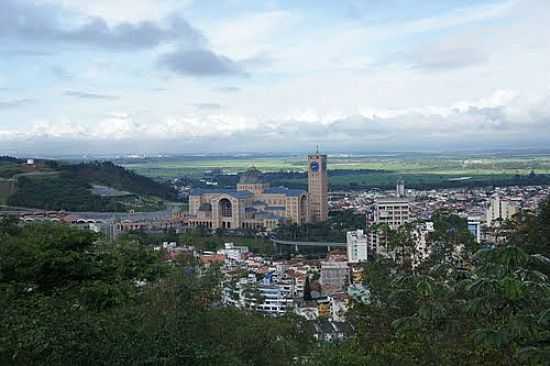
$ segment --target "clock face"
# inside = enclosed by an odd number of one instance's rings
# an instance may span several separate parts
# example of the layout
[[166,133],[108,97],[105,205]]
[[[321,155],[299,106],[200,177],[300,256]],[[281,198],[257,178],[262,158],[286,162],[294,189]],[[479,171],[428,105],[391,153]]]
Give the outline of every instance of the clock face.
[[312,163],[311,161],[310,167],[313,172],[318,172],[319,170],[319,163],[317,161],[313,161]]

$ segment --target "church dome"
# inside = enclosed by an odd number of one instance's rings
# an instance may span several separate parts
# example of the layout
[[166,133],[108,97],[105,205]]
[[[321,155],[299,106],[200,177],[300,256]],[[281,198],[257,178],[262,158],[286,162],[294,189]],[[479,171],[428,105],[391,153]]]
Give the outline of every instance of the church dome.
[[257,168],[253,167],[252,167],[245,172],[241,174],[239,182],[241,184],[260,184],[264,183],[264,181],[262,173]]

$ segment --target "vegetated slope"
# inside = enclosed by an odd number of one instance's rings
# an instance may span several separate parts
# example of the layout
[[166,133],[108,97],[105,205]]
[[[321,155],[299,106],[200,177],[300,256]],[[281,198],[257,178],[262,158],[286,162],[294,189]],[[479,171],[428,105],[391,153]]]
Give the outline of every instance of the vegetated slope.
[[106,198],[92,194],[90,185],[86,181],[65,173],[56,177],[39,178],[33,177],[21,177],[18,179],[16,192],[8,198],[7,203],[12,206],[37,208],[49,210],[92,211],[125,211],[125,207],[119,202],[110,198]]
[[[30,166],[26,166],[23,160],[7,156],[0,156],[0,178],[9,179],[19,174],[25,173],[30,171]],[[35,166],[33,171],[43,170],[46,166]]]
[[127,170],[110,162],[99,162],[94,162],[60,166],[61,170],[71,175],[90,183],[102,184],[117,189],[131,192],[136,194],[156,196],[164,199],[171,200],[176,199],[176,192],[169,186],[165,184],[157,182],[152,179]]
[[15,190],[15,181],[10,179],[6,179],[0,178],[0,204],[5,204],[5,203],[7,199]]
[[[21,174],[22,169],[20,164],[12,164],[11,170],[17,171],[17,191],[8,197],[7,203],[12,206],[28,207],[52,210],[87,211],[126,211],[133,208],[137,205],[139,210],[154,210],[163,208],[160,199],[176,199],[176,193],[170,186],[136,174],[128,171],[109,162],[97,162],[68,165],[63,165],[53,161],[37,163],[41,168],[31,172]],[[92,184],[99,184],[134,193],[133,195],[124,197],[102,197],[92,193]],[[154,196],[160,198],[154,202],[144,202],[143,196]]]

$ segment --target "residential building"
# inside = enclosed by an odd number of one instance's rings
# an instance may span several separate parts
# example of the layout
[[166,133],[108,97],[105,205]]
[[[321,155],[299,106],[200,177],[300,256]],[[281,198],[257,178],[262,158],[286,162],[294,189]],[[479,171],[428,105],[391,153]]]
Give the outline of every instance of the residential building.
[[391,230],[396,230],[402,225],[411,222],[414,218],[412,214],[410,202],[407,198],[393,197],[375,199],[373,210],[367,220],[367,224],[370,229],[368,237],[369,241],[369,251],[373,254],[387,254],[387,239],[383,232],[383,230],[379,229],[374,230],[373,227],[387,225]]
[[406,196],[405,185],[404,180],[400,179],[401,180],[398,180],[396,187],[396,196],[399,198],[403,198]]
[[467,219],[468,229],[470,232],[474,237],[477,243],[481,243],[481,222],[479,218],[468,217]]
[[515,214],[519,213],[519,205],[515,200],[504,198],[497,194],[489,200],[489,204],[487,210],[487,224],[490,226],[498,225],[504,221],[511,220]]
[[371,295],[369,290],[367,286],[365,285],[358,284],[354,284],[350,286],[349,286],[347,290],[348,295],[355,301],[359,303],[368,304],[370,301],[370,297]]
[[357,263],[367,261],[368,253],[368,237],[363,230],[357,230],[348,232],[346,236],[347,242],[347,257],[348,263]]
[[384,198],[375,200],[375,223],[389,225],[392,229],[396,229],[403,224],[410,222],[412,219],[410,201],[406,198]]
[[432,238],[434,230],[434,226],[433,222],[425,222],[416,224],[412,233],[415,240],[416,248],[415,246],[414,254],[411,259],[413,260],[411,264],[413,268],[416,267],[425,259],[431,254],[432,248]]
[[320,282],[322,289],[323,294],[331,294],[343,291],[350,283],[350,270],[348,265],[346,262],[326,261],[322,261],[321,264],[321,269]]
[[293,286],[289,286],[289,283],[281,284],[270,281],[266,281],[258,282],[252,273],[248,277],[239,279],[236,283],[232,285],[228,283],[224,286],[222,299],[224,304],[234,306],[238,308],[253,310],[267,314],[274,315],[281,315],[286,313],[293,307],[294,299],[294,292]]
[[224,245],[224,249],[220,249],[217,253],[225,256],[229,261],[238,262],[242,261],[243,259],[244,254],[248,253],[249,251],[248,247],[246,246],[235,246],[234,243],[225,243]]

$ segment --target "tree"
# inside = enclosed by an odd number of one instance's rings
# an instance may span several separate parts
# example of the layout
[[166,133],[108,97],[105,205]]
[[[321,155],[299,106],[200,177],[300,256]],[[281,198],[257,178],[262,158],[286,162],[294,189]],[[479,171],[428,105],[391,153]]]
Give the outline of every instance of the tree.
[[299,359],[312,345],[310,329],[304,321],[296,318],[270,319],[257,314],[219,307],[221,274],[217,267],[197,268],[193,262],[184,261],[181,266],[163,262],[159,253],[138,241],[128,237],[113,243],[105,243],[95,234],[61,225],[45,224],[21,225],[11,220],[1,220],[0,225],[0,352],[0,364],[13,365],[139,365],[289,365]]
[[466,220],[456,215],[442,212],[438,212],[433,215],[432,220],[434,224],[434,231],[432,237],[432,247],[429,264],[443,264],[455,267],[461,267],[468,264],[473,254],[478,250],[479,246],[475,241],[473,235],[469,232]]
[[309,277],[307,274],[306,277],[304,285],[304,292],[303,299],[306,301],[311,301],[312,299],[311,289]]
[[[354,306],[350,316],[358,325],[357,340],[368,360],[374,363],[443,365],[466,364],[546,364],[550,358],[550,333],[546,330],[550,320],[550,287],[544,271],[550,268],[550,260],[539,254],[530,254],[512,243],[496,248],[485,248],[474,253],[469,252],[477,246],[470,242],[470,236],[463,222],[458,218],[447,215],[434,216],[435,227],[434,240],[437,250],[427,262],[411,273],[391,258],[387,258],[383,261],[377,260],[366,265],[365,272],[372,300],[370,304]],[[526,220],[523,225],[536,225],[535,220]],[[534,231],[526,227],[527,232]]]

